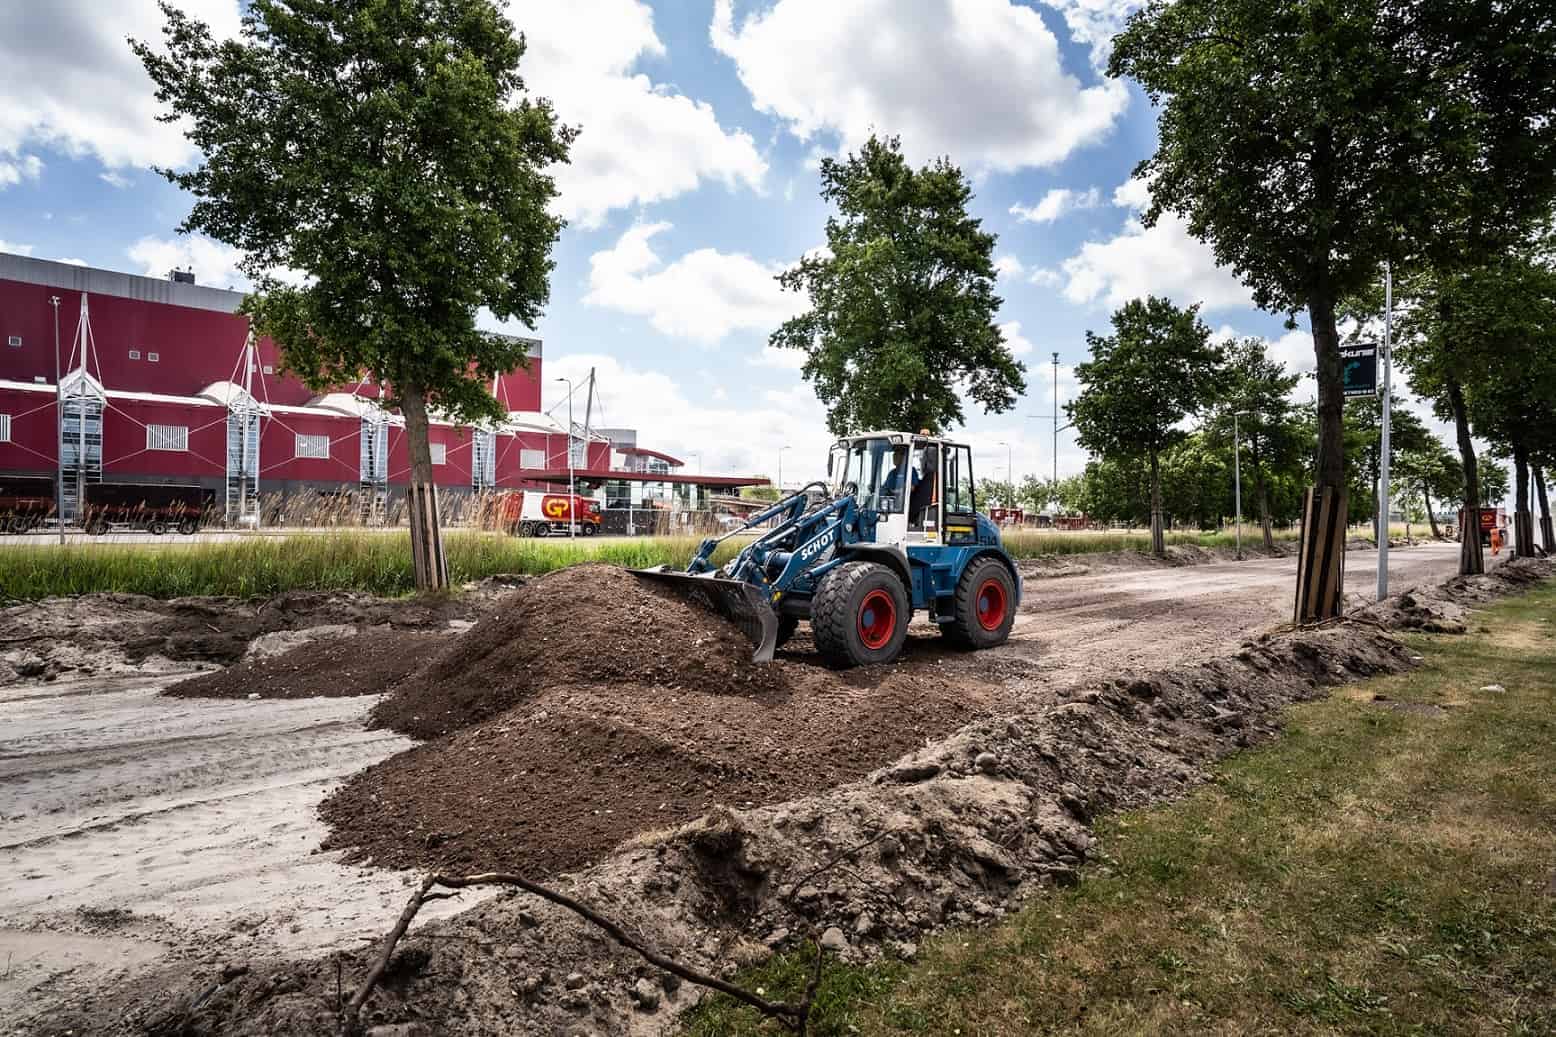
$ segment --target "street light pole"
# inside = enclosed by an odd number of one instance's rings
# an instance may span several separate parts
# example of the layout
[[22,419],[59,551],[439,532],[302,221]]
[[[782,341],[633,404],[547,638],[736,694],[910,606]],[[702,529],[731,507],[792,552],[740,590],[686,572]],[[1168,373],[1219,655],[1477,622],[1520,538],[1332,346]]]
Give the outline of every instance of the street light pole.
[[1242,521],[1241,498],[1240,469],[1240,436],[1238,418],[1243,412],[1233,411],[1234,425],[1234,472],[1236,527],[1236,547],[1235,558],[1240,561],[1243,559],[1242,548]]
[[575,483],[575,472],[573,442],[573,411],[572,407],[573,387],[571,380],[565,377],[559,377],[555,380],[568,384],[568,406],[567,446],[569,477],[569,500],[568,505],[569,527],[569,537],[576,540],[577,525]]
[[791,445],[784,445],[779,448],[777,463],[777,487],[780,500],[783,496],[782,463],[782,455],[784,451],[791,449]]
[[59,351],[59,308],[60,300],[58,296],[51,296],[49,301],[53,309],[54,355],[54,365],[56,389],[56,500],[56,520],[59,542],[62,546],[65,541],[63,505],[63,450],[64,420]]
[[1391,264],[1385,260],[1385,324],[1382,362],[1383,366],[1381,418],[1381,451],[1378,507],[1380,512],[1378,526],[1377,598],[1380,602],[1388,595],[1388,544],[1389,530],[1391,390],[1391,343],[1392,287]]

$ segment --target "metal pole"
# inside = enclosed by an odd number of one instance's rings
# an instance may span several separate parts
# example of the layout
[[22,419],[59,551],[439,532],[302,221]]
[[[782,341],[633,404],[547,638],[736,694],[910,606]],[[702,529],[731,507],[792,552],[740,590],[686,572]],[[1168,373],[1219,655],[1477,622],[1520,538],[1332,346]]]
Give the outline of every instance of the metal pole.
[[63,545],[65,541],[63,505],[63,484],[64,478],[63,453],[64,420],[59,348],[59,296],[50,296],[50,302],[53,308],[54,338],[54,368],[56,387],[56,416],[57,420],[56,435],[56,519],[59,543]]
[[1058,420],[1058,375],[1059,355],[1056,350],[1052,355],[1053,395],[1052,411],[1053,431],[1053,452],[1051,492],[1055,492],[1057,484],[1057,439],[1059,431]]
[[87,324],[88,311],[87,296],[83,291],[81,302],[80,339],[81,358],[80,365],[82,377],[78,382],[77,393],[79,401],[78,410],[78,431],[79,435],[77,461],[76,498],[78,519],[83,518],[85,511],[85,385],[87,346],[89,332]]
[[1383,366],[1381,420],[1381,452],[1378,506],[1380,510],[1379,519],[1377,578],[1377,600],[1382,601],[1388,595],[1388,543],[1389,533],[1391,386],[1391,338],[1392,292],[1391,264],[1385,260],[1385,324],[1382,362]]
[[1242,522],[1240,476],[1240,439],[1238,419],[1240,413],[1234,411],[1234,471],[1235,493],[1236,527],[1236,551],[1235,556],[1238,561],[1242,560]]
[[576,539],[576,509],[573,440],[573,411],[572,407],[573,387],[572,383],[568,378],[559,376],[555,379],[569,386],[568,403],[567,447],[569,478],[569,498],[568,509],[570,538]]

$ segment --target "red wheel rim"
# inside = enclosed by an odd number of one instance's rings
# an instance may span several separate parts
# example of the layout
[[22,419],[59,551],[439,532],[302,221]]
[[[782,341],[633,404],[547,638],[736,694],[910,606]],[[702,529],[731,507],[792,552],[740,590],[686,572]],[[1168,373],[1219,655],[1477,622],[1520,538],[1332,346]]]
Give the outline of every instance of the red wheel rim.
[[895,630],[895,605],[889,593],[880,589],[869,592],[861,604],[858,619],[858,632],[861,640],[868,649],[877,650],[885,646],[890,640]]
[[980,625],[985,630],[994,631],[1000,629],[1005,620],[1008,606],[1006,593],[1002,584],[996,579],[991,578],[985,581],[979,589],[976,600],[977,617]]

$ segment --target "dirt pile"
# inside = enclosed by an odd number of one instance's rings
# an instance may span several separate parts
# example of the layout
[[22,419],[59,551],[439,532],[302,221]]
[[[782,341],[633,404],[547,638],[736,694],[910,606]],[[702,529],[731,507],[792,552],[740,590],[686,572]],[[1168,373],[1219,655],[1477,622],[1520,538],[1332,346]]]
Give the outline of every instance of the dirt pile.
[[402,631],[386,627],[312,641],[275,655],[252,653],[238,664],[176,683],[161,693],[175,698],[288,699],[315,697],[344,697],[380,694],[423,664],[428,654],[438,651],[451,637],[446,633]]
[[685,823],[719,804],[744,807],[780,802],[852,780],[988,712],[995,690],[985,682],[953,678],[932,660],[943,650],[938,635],[912,637],[901,665],[835,672],[818,664],[801,638],[794,654],[768,665],[775,690],[733,696],[718,683],[565,685],[535,689],[521,706],[388,759],[353,777],[321,806],[321,815],[333,829],[327,848],[348,848],[348,860],[450,871],[516,870],[541,878],[592,863],[632,836]]
[[657,686],[660,690],[696,689],[728,694],[758,694],[770,691],[780,682],[772,669],[750,662],[751,644],[731,624],[662,587],[611,565],[585,564],[554,572],[531,582],[500,600],[479,622],[402,683],[373,711],[373,724],[426,740],[483,721],[523,702],[546,687],[627,683]]
[[138,595],[94,594],[32,602],[0,610],[0,686],[21,681],[48,681],[67,675],[162,673],[193,669],[197,665],[229,665],[243,658],[254,639],[276,632],[342,624],[358,627],[389,626],[399,630],[446,630],[450,620],[469,620],[487,608],[495,594],[478,592],[457,597],[396,599],[332,592],[291,592],[267,598],[193,597],[165,601]]

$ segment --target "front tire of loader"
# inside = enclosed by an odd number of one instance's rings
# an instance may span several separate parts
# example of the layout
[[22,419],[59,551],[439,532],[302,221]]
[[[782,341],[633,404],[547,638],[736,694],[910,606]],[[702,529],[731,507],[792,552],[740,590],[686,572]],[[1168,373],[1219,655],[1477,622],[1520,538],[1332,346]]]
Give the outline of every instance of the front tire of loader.
[[993,647],[1006,642],[1014,622],[1016,607],[1016,592],[1014,579],[1004,564],[994,557],[983,557],[969,565],[958,582],[954,598],[955,608],[953,621],[942,626],[942,632],[954,643],[965,648],[980,649]]
[[812,599],[811,627],[818,651],[830,661],[843,666],[871,665],[892,662],[899,656],[906,638],[911,611],[906,589],[895,573],[879,563],[857,561],[844,564],[825,576]]

